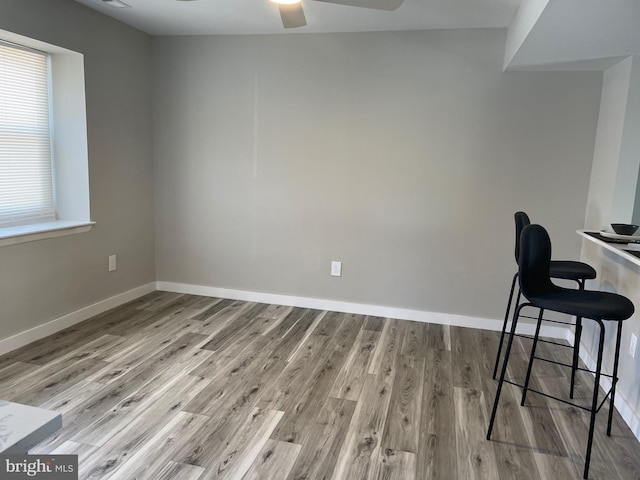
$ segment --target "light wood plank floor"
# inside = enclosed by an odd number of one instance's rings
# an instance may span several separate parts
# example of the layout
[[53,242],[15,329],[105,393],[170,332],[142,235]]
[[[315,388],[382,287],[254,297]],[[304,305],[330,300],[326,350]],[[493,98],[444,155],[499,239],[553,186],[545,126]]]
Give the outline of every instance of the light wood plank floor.
[[[580,410],[531,394],[525,407],[519,407],[519,389],[505,385],[492,442],[484,440],[496,386],[491,376],[498,336],[495,332],[161,292],[155,292],[0,358],[0,398],[63,412],[64,428],[30,452],[78,454],[81,479],[325,479],[504,479],[581,479],[588,419]],[[616,412],[612,438],[605,437],[607,411],[603,409],[598,418],[590,479],[640,479],[640,446]],[[557,392],[567,390],[567,372],[540,361],[534,369],[534,386]],[[509,374],[518,379],[526,367],[528,340],[516,344]],[[577,396],[587,399],[593,380],[586,374],[580,375]],[[543,354],[566,361],[570,350],[543,345]]]

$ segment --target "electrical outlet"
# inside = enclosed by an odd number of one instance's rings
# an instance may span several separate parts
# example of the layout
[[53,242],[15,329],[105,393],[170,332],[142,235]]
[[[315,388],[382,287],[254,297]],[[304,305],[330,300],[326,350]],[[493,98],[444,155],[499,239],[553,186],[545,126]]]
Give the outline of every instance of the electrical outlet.
[[332,261],[331,264],[331,276],[340,277],[341,275],[341,261]]
[[629,353],[631,357],[635,358],[637,349],[637,343],[638,337],[634,334],[632,334],[631,337],[629,348]]
[[108,258],[108,271],[111,272],[116,270],[116,255],[114,254],[115,255],[110,255]]

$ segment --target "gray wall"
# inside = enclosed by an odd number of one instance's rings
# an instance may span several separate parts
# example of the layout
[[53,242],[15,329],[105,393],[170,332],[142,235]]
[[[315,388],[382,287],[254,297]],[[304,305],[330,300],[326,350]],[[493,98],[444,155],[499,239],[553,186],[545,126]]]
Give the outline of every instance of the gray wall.
[[[0,4],[0,28],[84,53],[88,133],[91,218],[98,223],[91,232],[10,246],[0,248],[0,338],[4,338],[130,289],[155,280],[151,138],[150,71],[151,41],[148,36],[82,6],[70,0],[3,0]],[[107,272],[107,258],[109,254],[118,254],[118,270],[112,273]]]
[[[264,36],[162,37],[153,39],[153,78],[154,164],[156,207],[156,263],[158,280],[495,318],[501,317],[510,278],[513,272],[513,212],[522,208],[551,231],[555,257],[578,258],[581,244],[574,230],[583,226],[602,81],[600,73],[502,73],[505,30],[448,31]],[[343,260],[343,278],[329,277],[331,259]]]
[[[620,194],[620,185],[616,182],[621,177],[620,172],[628,169],[628,162],[633,153],[627,150],[623,156],[625,137],[637,138],[637,128],[633,128],[640,120],[640,109],[632,108],[640,95],[640,56],[623,60],[605,72],[592,173],[584,228],[595,229],[607,228],[617,212],[615,203]],[[631,299],[635,304],[636,312],[640,312],[640,267],[588,241],[583,241],[582,259],[595,267],[598,273],[596,279],[588,283],[588,287],[620,293]],[[624,400],[626,408],[619,408],[627,420],[635,435],[640,439],[640,350],[634,360],[628,352],[632,333],[640,337],[640,317],[637,313],[623,324],[620,358],[619,379],[616,398]],[[584,349],[592,358],[596,358],[599,332],[593,322],[586,322],[582,340]],[[615,346],[614,328],[608,328],[605,349],[605,367],[611,373]],[[635,197],[634,192],[625,196],[631,205]],[[640,153],[640,149],[635,153],[636,159]]]

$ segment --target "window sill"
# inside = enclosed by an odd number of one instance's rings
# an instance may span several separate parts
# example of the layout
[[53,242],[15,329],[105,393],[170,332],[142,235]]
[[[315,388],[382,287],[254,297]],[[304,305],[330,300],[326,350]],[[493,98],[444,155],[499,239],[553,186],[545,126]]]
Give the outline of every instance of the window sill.
[[88,232],[96,222],[86,221],[67,221],[62,220],[44,223],[0,228],[0,247],[50,238]]

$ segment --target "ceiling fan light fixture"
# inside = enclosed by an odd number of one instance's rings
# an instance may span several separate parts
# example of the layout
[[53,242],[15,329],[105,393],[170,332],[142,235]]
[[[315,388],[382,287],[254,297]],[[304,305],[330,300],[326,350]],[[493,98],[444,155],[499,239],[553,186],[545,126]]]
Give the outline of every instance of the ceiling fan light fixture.
[[301,0],[270,0],[274,3],[282,5],[291,5],[301,3]]

